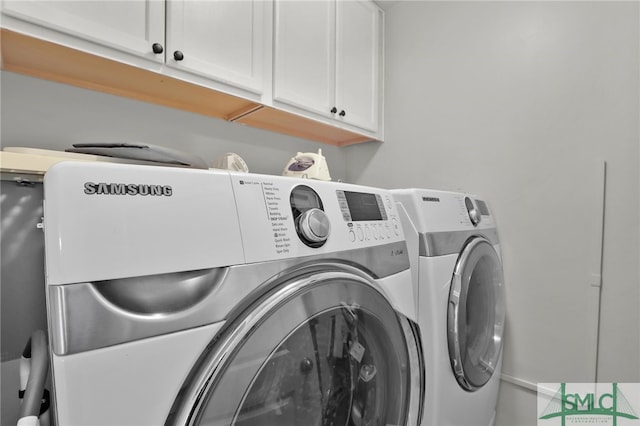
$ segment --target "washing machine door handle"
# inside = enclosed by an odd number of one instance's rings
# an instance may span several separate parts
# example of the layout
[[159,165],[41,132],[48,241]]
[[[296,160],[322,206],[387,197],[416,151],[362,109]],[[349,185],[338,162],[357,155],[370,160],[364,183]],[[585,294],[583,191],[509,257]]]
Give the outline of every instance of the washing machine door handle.
[[[456,377],[466,382],[464,375],[464,370],[462,364],[462,357],[460,349],[460,341],[458,320],[459,316],[459,292],[455,292],[455,296],[450,297],[449,304],[447,312],[448,318],[447,322],[448,326],[448,342],[451,358],[452,368]],[[471,387],[471,384],[466,383],[467,386]]]

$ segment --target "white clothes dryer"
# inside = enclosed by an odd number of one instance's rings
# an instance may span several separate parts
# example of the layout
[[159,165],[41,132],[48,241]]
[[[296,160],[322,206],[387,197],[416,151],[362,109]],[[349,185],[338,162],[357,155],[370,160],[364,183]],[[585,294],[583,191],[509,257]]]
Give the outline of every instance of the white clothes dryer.
[[423,424],[437,426],[490,425],[494,423],[500,377],[502,341],[505,319],[505,296],[500,249],[495,222],[486,202],[476,197],[458,193],[419,189],[392,190],[397,202],[407,237],[417,294],[418,321],[422,335],[426,370],[425,415]]
[[67,426],[249,425],[374,424],[419,425],[422,413],[424,374],[407,248],[396,205],[388,191],[339,183],[209,170],[106,164],[60,163],[51,168],[44,179],[44,220],[48,318],[53,382],[54,417],[56,424]]

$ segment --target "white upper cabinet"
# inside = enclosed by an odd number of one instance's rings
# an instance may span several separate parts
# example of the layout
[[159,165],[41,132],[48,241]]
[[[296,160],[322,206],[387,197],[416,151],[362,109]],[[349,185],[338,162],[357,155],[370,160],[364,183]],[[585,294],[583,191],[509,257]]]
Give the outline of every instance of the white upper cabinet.
[[336,98],[337,116],[346,122],[373,131],[378,131],[380,112],[381,84],[381,54],[382,50],[381,29],[381,13],[377,6],[368,1],[338,1],[337,6],[336,81]]
[[274,75],[273,100],[281,102],[326,116],[330,116],[330,111],[335,105],[335,3],[331,1],[276,1],[274,5]]
[[276,1],[274,7],[274,76],[273,97],[274,101],[350,126],[354,126],[375,133],[380,132],[381,56],[382,11],[372,2],[367,0],[331,1]]
[[4,69],[204,114],[269,130],[342,146],[372,140],[383,140],[382,101],[383,11],[371,0],[0,0],[1,28],[3,35],[2,64]]
[[[165,74],[221,90],[240,89],[240,95],[263,94],[265,47],[270,44],[272,28],[269,24],[271,3],[264,0],[218,0],[212,1],[190,0],[119,0],[115,1],[3,0],[2,5],[3,16],[11,18],[8,26],[35,36],[148,69],[160,71],[163,63],[169,67]],[[60,40],[58,34],[73,36]],[[116,52],[124,52],[131,55],[123,57]],[[154,61],[155,65],[149,65],[147,59]],[[211,82],[222,83],[217,86]]]
[[269,4],[263,0],[197,1],[185,1],[168,1],[167,6],[167,51],[166,62],[168,66],[206,77],[213,77],[220,81],[257,93],[263,93],[263,69],[265,42],[270,39],[265,20]]
[[[30,0],[3,0],[2,5],[2,14],[16,19],[15,23],[20,31],[26,28],[28,33],[43,38],[50,38],[50,34],[39,33],[40,28],[72,36],[159,62],[164,62],[164,55],[154,53],[152,46],[155,42],[162,46],[165,38],[165,2],[154,0],[108,1],[92,0],[88,1]],[[30,27],[20,27],[21,22],[28,22],[38,25]]]

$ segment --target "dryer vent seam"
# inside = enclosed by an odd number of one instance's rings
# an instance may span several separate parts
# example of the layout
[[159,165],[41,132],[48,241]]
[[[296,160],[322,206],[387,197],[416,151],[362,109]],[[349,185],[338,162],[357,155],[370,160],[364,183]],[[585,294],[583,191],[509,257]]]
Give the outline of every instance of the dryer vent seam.
[[88,195],[128,195],[133,196],[137,195],[146,196],[165,196],[169,197],[173,195],[173,190],[171,186],[167,185],[126,184],[122,183],[102,183],[84,182],[84,193]]

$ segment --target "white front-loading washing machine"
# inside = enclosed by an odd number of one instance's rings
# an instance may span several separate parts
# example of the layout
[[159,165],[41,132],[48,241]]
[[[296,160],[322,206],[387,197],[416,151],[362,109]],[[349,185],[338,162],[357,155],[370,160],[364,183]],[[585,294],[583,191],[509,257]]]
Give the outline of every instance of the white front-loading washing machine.
[[424,347],[427,382],[425,397],[425,416],[423,424],[438,426],[488,426],[494,423],[500,378],[502,341],[505,321],[505,294],[500,249],[495,222],[486,202],[476,197],[459,193],[419,189],[392,190],[397,202],[407,239],[418,297],[418,319]]
[[422,413],[424,374],[407,248],[397,209],[389,191],[340,183],[312,181],[284,177],[177,168],[67,162],[53,166],[44,178],[44,225],[48,315],[55,421],[64,426],[110,425],[353,425],[368,424],[419,425]]

